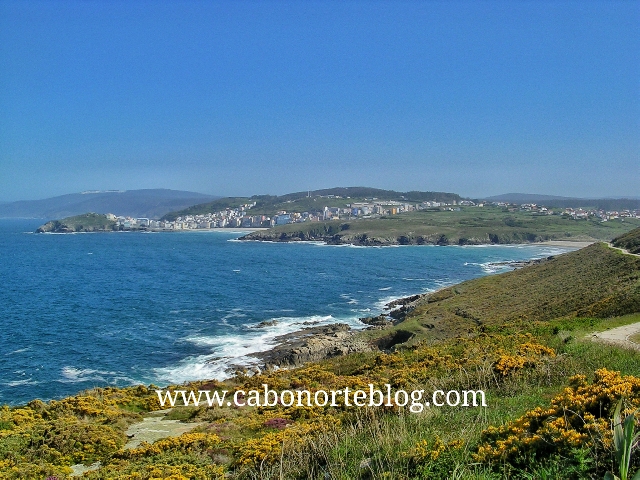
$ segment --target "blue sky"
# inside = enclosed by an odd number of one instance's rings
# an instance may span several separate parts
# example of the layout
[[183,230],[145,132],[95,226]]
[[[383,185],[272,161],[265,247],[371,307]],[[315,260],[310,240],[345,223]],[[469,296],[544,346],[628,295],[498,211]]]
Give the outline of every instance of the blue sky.
[[474,196],[519,192],[589,197],[593,196],[640,196],[640,2],[504,2],[236,1],[230,2],[5,1],[0,2],[0,200],[34,199],[91,189],[174,188],[221,195],[275,194],[336,186],[369,186],[399,190],[439,190]]

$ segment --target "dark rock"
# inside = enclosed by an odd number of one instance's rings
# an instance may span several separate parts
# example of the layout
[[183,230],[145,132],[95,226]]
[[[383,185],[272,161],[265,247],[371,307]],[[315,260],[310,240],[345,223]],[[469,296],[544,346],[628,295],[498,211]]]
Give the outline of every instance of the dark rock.
[[405,343],[409,340],[414,337],[414,333],[404,330],[397,330],[397,331],[377,340],[375,345],[381,350],[392,350],[398,345]]
[[272,321],[262,321],[253,327],[254,328],[263,328],[277,325],[279,321],[275,320],[270,320]]
[[365,324],[370,326],[370,329],[384,329],[393,326],[393,323],[386,315],[382,314],[375,317],[367,317],[359,318],[360,321]]
[[264,369],[276,367],[294,367],[306,363],[343,355],[370,350],[372,348],[364,342],[355,338],[354,333],[347,324],[334,324],[330,325],[306,328],[300,331],[275,338],[280,343],[271,350],[251,355],[258,358],[264,363]]

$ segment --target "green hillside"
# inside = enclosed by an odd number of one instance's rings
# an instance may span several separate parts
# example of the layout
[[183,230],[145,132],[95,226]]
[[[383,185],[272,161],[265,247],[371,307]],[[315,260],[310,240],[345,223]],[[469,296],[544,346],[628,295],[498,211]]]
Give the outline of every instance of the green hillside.
[[212,213],[246,204],[256,203],[256,205],[247,212],[252,215],[273,215],[280,210],[298,212],[322,210],[325,206],[332,207],[346,208],[350,203],[369,201],[373,199],[413,203],[427,201],[434,201],[449,202],[462,200],[460,196],[454,193],[421,191],[401,192],[364,187],[339,187],[335,188],[291,193],[280,196],[262,195],[257,195],[249,197],[228,197],[197,205],[165,215],[163,219],[172,221],[180,216]]
[[603,318],[619,316],[640,311],[640,258],[624,254],[600,242],[580,250],[555,257],[539,264],[501,274],[476,279],[452,286],[423,297],[409,314],[406,320],[397,326],[397,330],[409,330],[418,335],[415,340],[426,339],[432,342],[453,336],[473,334],[479,331],[489,331],[507,324],[521,325],[561,318],[592,317]]
[[640,228],[637,228],[612,240],[612,244],[618,248],[622,248],[632,253],[636,254],[640,254]]

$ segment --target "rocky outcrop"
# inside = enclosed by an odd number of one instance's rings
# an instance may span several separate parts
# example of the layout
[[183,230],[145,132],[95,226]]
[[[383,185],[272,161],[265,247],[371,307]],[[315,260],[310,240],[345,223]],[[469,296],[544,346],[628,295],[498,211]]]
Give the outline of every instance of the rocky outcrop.
[[300,331],[277,337],[278,345],[269,351],[262,352],[252,355],[263,361],[265,370],[275,367],[294,367],[309,362],[317,361],[347,354],[371,350],[371,346],[365,342],[355,338],[355,332],[346,324],[333,324],[331,325],[306,328]]
[[280,242],[292,242],[307,241],[322,242],[331,245],[380,246],[407,245],[459,245],[510,244],[534,243],[553,239],[548,235],[542,235],[526,232],[518,232],[507,234],[496,234],[488,233],[479,237],[449,237],[444,234],[437,233],[429,235],[415,235],[383,236],[364,233],[349,233],[349,224],[320,228],[314,228],[309,230],[291,231],[269,230],[253,232],[238,239],[245,240]]
[[511,268],[516,269],[522,268],[527,266],[540,264],[553,259],[553,256],[549,256],[549,257],[524,261],[513,261],[495,262],[489,263],[489,267],[507,267]]
[[368,330],[380,330],[392,327],[394,322],[388,318],[384,313],[375,317],[364,317],[359,319],[363,324],[369,325]]

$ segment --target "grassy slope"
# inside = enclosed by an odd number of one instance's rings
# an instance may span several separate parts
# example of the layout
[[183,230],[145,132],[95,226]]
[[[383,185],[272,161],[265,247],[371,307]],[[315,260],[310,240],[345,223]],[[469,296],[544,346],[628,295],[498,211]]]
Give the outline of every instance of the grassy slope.
[[612,244],[618,248],[622,248],[632,253],[636,254],[640,254],[640,228],[636,228],[612,240]]
[[471,280],[439,291],[424,298],[404,322],[395,328],[412,331],[418,335],[417,339],[427,338],[433,340],[490,329],[509,323],[524,323],[549,320],[562,317],[611,317],[640,311],[640,259],[624,254],[601,243],[597,243],[581,250],[558,256],[544,263],[502,274]]
[[524,212],[508,212],[500,208],[486,207],[480,208],[466,207],[458,211],[429,211],[411,212],[382,218],[347,221],[315,222],[285,225],[261,232],[256,232],[245,237],[249,239],[292,240],[327,240],[336,243],[420,243],[463,244],[486,243],[522,243],[549,240],[609,240],[640,224],[640,220],[630,219],[624,222],[617,221],[603,222],[591,220],[576,220],[556,215],[536,215]]

